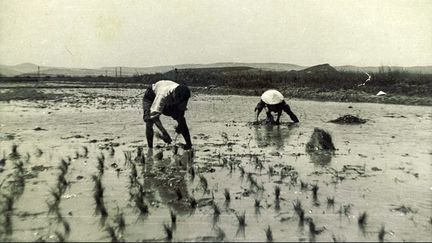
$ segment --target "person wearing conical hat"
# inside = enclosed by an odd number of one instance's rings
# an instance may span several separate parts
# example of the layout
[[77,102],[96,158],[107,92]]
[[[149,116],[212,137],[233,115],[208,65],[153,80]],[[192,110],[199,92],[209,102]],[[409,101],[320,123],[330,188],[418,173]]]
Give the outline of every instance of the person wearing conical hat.
[[[266,110],[267,120],[268,123],[273,123],[280,124],[280,118],[283,111],[287,113],[290,117],[293,122],[298,123],[299,121],[297,117],[291,110],[288,104],[285,102],[284,97],[279,91],[272,89],[266,91],[262,94],[260,102],[257,105],[255,109],[256,115],[256,122],[258,122],[258,119],[261,112],[264,108]],[[273,117],[272,112],[276,112],[277,116],[276,122]]]

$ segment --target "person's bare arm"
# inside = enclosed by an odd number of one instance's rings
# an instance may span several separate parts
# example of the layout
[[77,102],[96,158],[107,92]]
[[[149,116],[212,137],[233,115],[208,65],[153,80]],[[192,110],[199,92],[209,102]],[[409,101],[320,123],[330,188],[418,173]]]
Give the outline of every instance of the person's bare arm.
[[172,140],[170,136],[162,124],[162,123],[159,118],[159,116],[157,116],[152,119],[154,123],[160,131],[162,134],[164,142],[168,143],[169,145],[172,141]]
[[256,122],[258,122],[258,120],[259,116],[263,109],[264,109],[265,105],[262,101],[260,101],[255,108],[256,116]]

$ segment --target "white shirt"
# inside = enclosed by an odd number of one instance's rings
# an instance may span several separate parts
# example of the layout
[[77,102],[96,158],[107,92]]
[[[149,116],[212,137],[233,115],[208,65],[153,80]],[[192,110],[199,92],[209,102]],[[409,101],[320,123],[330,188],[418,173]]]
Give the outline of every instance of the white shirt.
[[171,95],[175,89],[180,85],[170,80],[161,80],[152,85],[152,90],[153,90],[155,94],[155,98],[150,109],[150,116],[153,118],[160,115],[162,112],[165,106],[170,105],[172,104],[173,100],[171,99]]

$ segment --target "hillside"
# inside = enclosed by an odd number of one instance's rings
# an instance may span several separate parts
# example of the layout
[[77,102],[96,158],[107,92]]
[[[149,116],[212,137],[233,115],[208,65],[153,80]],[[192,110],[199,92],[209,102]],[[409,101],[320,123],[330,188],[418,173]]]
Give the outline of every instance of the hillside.
[[[175,69],[194,69],[217,68],[240,67],[247,67],[264,70],[265,71],[295,71],[306,70],[312,67],[308,67],[285,63],[247,63],[223,62],[222,63],[202,64],[187,64],[167,66],[139,67],[121,67],[121,76],[132,76],[168,72]],[[75,76],[79,77],[90,76],[116,76],[116,70],[117,72],[117,76],[120,76],[120,67],[104,67],[92,69],[84,68],[70,68],[60,67],[40,66],[41,76]],[[432,74],[432,66],[425,66],[403,67],[396,66],[384,67],[361,67],[347,65],[343,66],[335,66],[333,71],[358,72],[376,73],[382,71],[396,71],[396,70],[414,73]],[[30,63],[25,63],[17,65],[0,65],[0,75],[9,77],[18,76],[32,76],[34,77],[38,75],[37,71],[38,71],[37,65]],[[313,67],[323,66],[319,68],[324,68],[330,66],[329,64],[324,64],[328,66],[317,65]]]

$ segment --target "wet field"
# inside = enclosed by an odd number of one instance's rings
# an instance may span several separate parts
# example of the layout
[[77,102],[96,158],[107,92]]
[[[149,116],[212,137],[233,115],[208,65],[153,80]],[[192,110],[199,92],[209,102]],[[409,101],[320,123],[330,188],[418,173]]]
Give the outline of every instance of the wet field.
[[[4,164],[0,162],[1,204],[3,210],[0,233],[2,240],[23,241],[47,240],[90,241],[141,241],[145,240],[208,241],[360,241],[432,241],[432,112],[430,107],[358,103],[317,102],[300,100],[287,100],[299,120],[300,124],[292,124],[285,113],[280,126],[254,125],[254,109],[259,97],[193,95],[186,115],[194,146],[194,154],[184,152],[180,147],[168,146],[156,138],[158,147],[150,151],[146,147],[144,126],[142,119],[140,89],[52,89],[40,91],[49,94],[55,94],[53,99],[42,101],[20,101],[0,102],[0,158]],[[305,146],[316,127],[328,131],[332,136],[336,150],[334,154],[305,153]],[[367,120],[359,125],[342,125],[327,122],[349,113]],[[165,116],[162,121],[174,139],[174,122]],[[176,141],[182,143],[183,139],[179,136]]]

